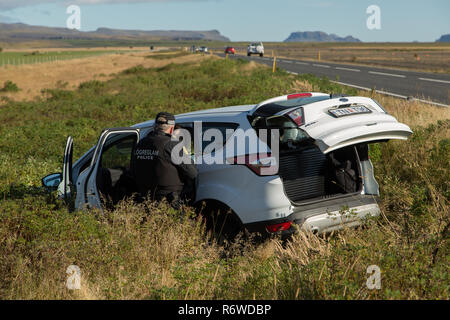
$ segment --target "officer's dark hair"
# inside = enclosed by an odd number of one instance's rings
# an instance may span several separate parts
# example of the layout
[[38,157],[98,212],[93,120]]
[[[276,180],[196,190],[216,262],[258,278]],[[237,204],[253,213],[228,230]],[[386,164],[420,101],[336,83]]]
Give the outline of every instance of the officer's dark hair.
[[155,130],[160,131],[165,131],[171,127],[175,125],[175,118],[172,114],[165,112],[161,112],[159,113],[158,113],[155,119]]

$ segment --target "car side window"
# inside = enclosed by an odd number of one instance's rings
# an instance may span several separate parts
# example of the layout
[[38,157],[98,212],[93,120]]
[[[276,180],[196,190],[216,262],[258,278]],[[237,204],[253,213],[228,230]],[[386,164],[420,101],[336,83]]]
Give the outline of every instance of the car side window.
[[[227,129],[231,129],[234,130],[238,127],[237,123],[212,122],[211,122],[202,122],[202,153],[209,144],[214,141],[204,141],[203,138],[204,133],[209,129],[217,129],[221,132],[223,139],[223,146],[229,137],[227,135]],[[189,131],[191,135],[191,154],[195,153],[194,152],[194,125],[191,121],[190,123],[181,123],[176,125],[177,127],[185,129]]]
[[131,134],[123,138],[109,146],[102,152],[101,161],[101,166],[105,168],[124,168],[128,170],[130,167],[131,156],[132,150],[136,142],[136,134]]

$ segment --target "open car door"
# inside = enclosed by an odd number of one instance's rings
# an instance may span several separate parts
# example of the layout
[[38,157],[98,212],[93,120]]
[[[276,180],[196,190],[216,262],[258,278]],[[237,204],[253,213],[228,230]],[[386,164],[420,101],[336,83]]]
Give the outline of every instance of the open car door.
[[73,186],[72,173],[73,146],[73,139],[71,135],[67,139],[64,153],[63,164],[62,180],[58,187],[58,196],[63,199],[67,202],[72,198],[74,190]]
[[83,202],[90,208],[96,207],[102,209],[105,205],[105,199],[113,196],[112,191],[123,176],[129,174],[131,156],[134,146],[139,142],[139,128],[115,128],[104,130],[101,135],[96,146],[90,166],[85,177],[80,181],[79,185],[83,190],[84,196]]

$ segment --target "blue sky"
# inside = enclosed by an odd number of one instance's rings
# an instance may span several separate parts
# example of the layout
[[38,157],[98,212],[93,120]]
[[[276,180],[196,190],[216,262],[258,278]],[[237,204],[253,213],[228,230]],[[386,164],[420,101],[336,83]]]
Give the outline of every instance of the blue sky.
[[[122,29],[158,30],[209,30],[216,29],[234,41],[260,40],[265,41],[283,41],[292,31],[322,31],[343,36],[351,35],[363,41],[371,42],[384,41],[434,41],[442,35],[450,33],[450,0],[409,1],[403,0],[277,0],[110,0],[0,0],[0,22],[21,22],[34,25],[65,27],[68,16],[65,9],[71,4],[78,4],[81,9],[81,31],[95,30],[99,27],[106,27]],[[381,30],[369,30],[366,26],[366,21],[369,16],[366,12],[366,8],[371,5],[378,5],[381,10]]]

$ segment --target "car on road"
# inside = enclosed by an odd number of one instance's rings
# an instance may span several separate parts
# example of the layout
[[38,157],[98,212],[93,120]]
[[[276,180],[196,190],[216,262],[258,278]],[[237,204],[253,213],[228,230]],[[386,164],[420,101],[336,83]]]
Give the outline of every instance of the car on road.
[[229,46],[225,48],[225,54],[235,54],[236,52],[235,48],[230,46]]
[[208,48],[205,46],[201,46],[198,51],[201,53],[208,53]]
[[[280,96],[255,104],[203,110],[176,115],[176,125],[200,140],[192,155],[199,171],[193,204],[208,219],[215,216],[223,225],[224,234],[232,235],[244,229],[267,236],[276,233],[288,236],[297,230],[295,226],[318,233],[326,233],[348,226],[360,225],[365,218],[379,215],[380,211],[378,204],[379,188],[374,176],[374,169],[369,157],[369,144],[383,142],[393,139],[406,140],[412,133],[411,129],[388,114],[377,101],[366,97],[335,96],[324,93],[307,92]],[[104,199],[111,199],[113,205],[135,192],[130,171],[130,161],[134,146],[153,129],[154,119],[130,127],[105,129],[101,134],[96,144],[72,165],[73,141],[69,136],[65,148],[62,173],[50,174],[42,179],[43,185],[51,190],[57,189],[60,196],[73,202],[75,209],[107,207]],[[214,138],[215,148],[211,148],[211,132],[222,135],[224,140]],[[221,212],[229,212],[225,215],[216,216]]]
[[261,57],[263,57],[264,53],[264,47],[262,42],[256,42],[248,45],[247,50],[247,56],[251,56],[252,54],[256,54],[260,56]]

